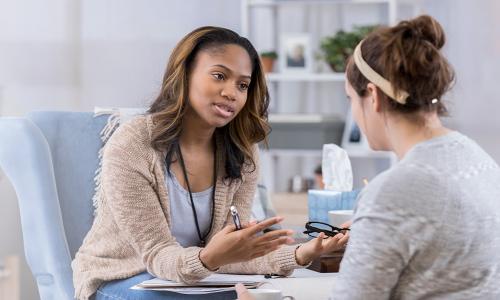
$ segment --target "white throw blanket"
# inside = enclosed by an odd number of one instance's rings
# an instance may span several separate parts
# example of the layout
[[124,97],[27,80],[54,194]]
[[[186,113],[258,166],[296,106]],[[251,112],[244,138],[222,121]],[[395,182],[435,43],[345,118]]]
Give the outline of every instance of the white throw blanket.
[[101,130],[100,135],[103,144],[101,148],[98,153],[99,162],[98,167],[95,172],[94,182],[95,186],[94,194],[92,198],[94,209],[94,215],[96,215],[99,205],[101,189],[101,176],[102,162],[103,150],[105,145],[111,136],[121,123],[122,124],[136,116],[145,113],[147,109],[145,108],[110,108],[94,107],[94,118],[103,115],[109,115],[107,122],[103,129]]

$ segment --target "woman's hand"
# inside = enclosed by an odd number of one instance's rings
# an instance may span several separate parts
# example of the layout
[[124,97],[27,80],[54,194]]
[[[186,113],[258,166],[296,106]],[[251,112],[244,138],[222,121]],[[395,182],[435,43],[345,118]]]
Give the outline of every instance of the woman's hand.
[[200,253],[200,259],[206,268],[210,270],[215,270],[221,266],[228,264],[250,260],[267,254],[278,249],[281,245],[293,243],[294,240],[290,237],[293,233],[293,230],[274,230],[262,235],[256,235],[266,228],[283,221],[283,217],[274,217],[261,222],[257,224],[255,222],[244,225],[242,230],[235,231],[235,225],[229,225],[223,228],[221,231],[214,235],[210,241]]
[[237,300],[253,300],[255,299],[248,291],[243,284],[239,283],[234,287],[236,288],[237,296],[238,297]]
[[340,228],[350,228],[352,224],[352,220],[350,220],[340,225]]
[[[319,234],[317,238],[313,239],[302,245],[296,250],[295,254],[296,260],[299,265],[306,265],[315,259],[319,257],[324,254],[329,253],[341,249],[345,247],[349,238],[348,231],[344,231],[346,234],[340,233],[332,237],[325,238],[326,235],[322,232]],[[349,221],[341,225],[341,228],[349,228],[352,222]]]

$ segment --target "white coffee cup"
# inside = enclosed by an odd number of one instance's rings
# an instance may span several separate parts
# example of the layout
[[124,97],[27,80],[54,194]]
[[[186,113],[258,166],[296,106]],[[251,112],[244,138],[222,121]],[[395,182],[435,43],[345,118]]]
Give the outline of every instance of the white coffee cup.
[[293,297],[287,296],[283,297],[283,296],[280,290],[272,289],[249,289],[248,292],[257,300],[276,300],[289,299],[293,299]]
[[329,224],[330,224],[336,227],[341,227],[342,224],[352,219],[354,212],[353,210],[330,210],[332,211],[328,211],[329,219]]

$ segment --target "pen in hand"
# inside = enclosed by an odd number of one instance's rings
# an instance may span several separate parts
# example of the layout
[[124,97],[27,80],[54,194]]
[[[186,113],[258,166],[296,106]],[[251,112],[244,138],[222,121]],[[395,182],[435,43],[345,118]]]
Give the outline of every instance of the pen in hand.
[[236,227],[236,230],[241,230],[242,228],[238,212],[235,206],[231,206],[230,209],[231,214],[233,219],[233,221]]

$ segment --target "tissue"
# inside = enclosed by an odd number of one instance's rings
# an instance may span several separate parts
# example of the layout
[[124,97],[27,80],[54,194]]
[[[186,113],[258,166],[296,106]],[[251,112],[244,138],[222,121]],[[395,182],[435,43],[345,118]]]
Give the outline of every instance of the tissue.
[[351,164],[346,151],[335,144],[324,144],[323,149],[322,166],[323,182],[326,190],[338,191],[340,192],[351,191],[353,186],[353,177]]

